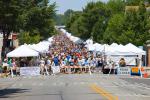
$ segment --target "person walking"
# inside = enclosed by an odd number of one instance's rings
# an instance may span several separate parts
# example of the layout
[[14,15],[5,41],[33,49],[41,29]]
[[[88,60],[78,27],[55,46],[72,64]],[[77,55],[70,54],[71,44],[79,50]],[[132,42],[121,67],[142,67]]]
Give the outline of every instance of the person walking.
[[60,65],[59,67],[60,63],[58,57],[58,55],[54,55],[56,56],[53,58],[52,70],[53,74],[54,75],[58,73],[60,73]]
[[45,65],[45,63],[44,58],[41,58],[40,63],[40,71],[42,75],[44,75]]

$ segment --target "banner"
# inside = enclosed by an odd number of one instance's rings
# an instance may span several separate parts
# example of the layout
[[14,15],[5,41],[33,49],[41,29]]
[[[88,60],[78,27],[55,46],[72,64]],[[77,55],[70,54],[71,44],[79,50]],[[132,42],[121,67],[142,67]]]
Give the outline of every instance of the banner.
[[53,74],[61,73],[60,72],[60,66],[52,66],[52,70]]
[[117,70],[117,74],[120,75],[130,75],[131,70],[130,67],[119,67]]
[[35,76],[40,75],[40,67],[21,67],[20,70],[20,75],[27,76]]
[[111,56],[111,58],[114,62],[119,63],[120,59],[123,58],[125,59],[126,65],[131,66],[135,66],[136,64],[136,60],[137,56]]

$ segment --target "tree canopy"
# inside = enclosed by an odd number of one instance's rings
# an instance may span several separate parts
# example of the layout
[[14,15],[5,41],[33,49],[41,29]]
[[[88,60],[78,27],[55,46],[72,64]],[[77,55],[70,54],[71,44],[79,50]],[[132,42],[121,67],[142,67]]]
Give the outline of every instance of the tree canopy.
[[[20,33],[20,34],[20,39],[23,39],[21,37],[25,35],[21,35],[22,34],[28,33],[30,39],[34,40],[34,37],[33,39],[31,38],[36,36],[36,35],[40,36],[39,40],[48,38],[50,36],[55,33],[54,27],[54,23],[55,7],[55,3],[50,4],[49,1],[50,0],[1,0],[0,3],[0,29],[3,33],[7,35],[6,38],[8,38],[8,36],[10,33],[11,32],[15,32]],[[29,41],[19,40],[22,42],[20,43],[27,42]],[[37,41],[36,39],[35,43]],[[34,42],[33,40],[32,42]]]
[[[100,2],[101,1],[95,2],[91,2],[87,4],[87,5],[83,10],[83,11],[79,13],[73,12],[72,15],[68,21],[67,19],[66,25],[66,29],[76,36],[78,36],[83,39],[86,39],[91,38],[96,42],[102,43],[106,43],[110,44],[114,42],[119,43],[126,44],[130,42],[138,46],[139,45],[144,45],[149,38],[150,38],[150,34],[149,32],[150,26],[149,11],[146,10],[147,4],[145,3],[149,3],[149,2],[142,0],[110,0],[106,3]],[[134,6],[138,7],[138,10],[130,10],[126,11],[125,7],[127,6]]]

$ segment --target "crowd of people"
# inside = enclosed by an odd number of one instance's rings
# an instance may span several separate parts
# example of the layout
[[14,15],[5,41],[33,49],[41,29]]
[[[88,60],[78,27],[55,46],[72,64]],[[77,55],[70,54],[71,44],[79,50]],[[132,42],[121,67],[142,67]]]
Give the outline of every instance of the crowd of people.
[[[102,69],[103,64],[103,60],[101,56],[99,55],[94,54],[93,52],[89,52],[82,42],[81,44],[77,44],[71,41],[66,35],[62,33],[63,34],[61,34],[54,36],[52,44],[49,48],[49,52],[47,54],[46,58],[42,57],[41,62],[40,60],[41,73],[43,74],[45,70],[47,70],[51,72],[52,73],[60,73],[58,72],[65,73],[81,73],[94,72],[95,69],[101,67]],[[46,65],[46,68],[45,67]]]
[[[40,59],[36,59],[36,60],[32,58],[28,59],[22,58],[18,60],[17,60],[14,58],[4,59],[4,60],[0,65],[0,76],[2,73],[6,76],[11,74],[12,73],[15,75],[19,75],[19,66],[23,67],[30,66],[40,66],[40,72],[42,75],[46,74],[48,75],[60,73],[92,73],[96,71],[99,72],[103,71],[104,67],[107,65],[109,65],[105,58],[102,54],[100,54],[90,51],[87,50],[84,43],[75,43],[70,40],[64,33],[60,33],[62,34],[55,35],[53,38],[52,44],[49,47],[49,51],[45,54],[40,56]],[[119,66],[124,67],[126,66],[125,60],[122,57],[121,60],[119,62]],[[110,62],[111,66],[112,66],[115,64]]]
[[16,75],[19,75],[19,68],[21,67],[17,66],[16,60],[13,58],[14,59],[9,58],[11,59],[4,59],[4,61],[0,63],[0,76],[5,76],[6,77],[12,73]]

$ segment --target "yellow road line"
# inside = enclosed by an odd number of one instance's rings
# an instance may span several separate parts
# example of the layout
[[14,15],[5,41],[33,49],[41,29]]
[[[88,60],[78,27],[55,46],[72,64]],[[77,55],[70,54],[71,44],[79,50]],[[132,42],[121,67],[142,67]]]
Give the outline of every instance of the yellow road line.
[[117,96],[113,96],[112,94],[101,88],[94,84],[90,85],[90,86],[94,91],[98,93],[104,97],[108,100],[118,100],[118,97]]

